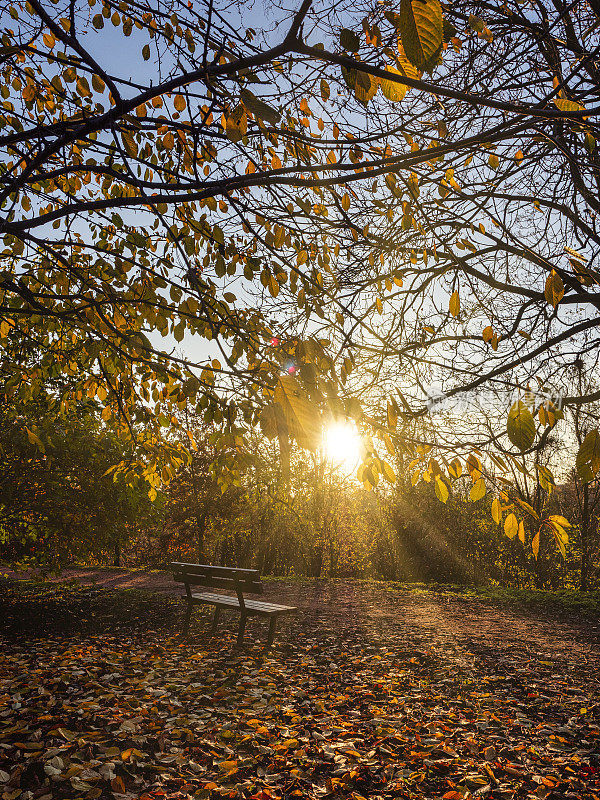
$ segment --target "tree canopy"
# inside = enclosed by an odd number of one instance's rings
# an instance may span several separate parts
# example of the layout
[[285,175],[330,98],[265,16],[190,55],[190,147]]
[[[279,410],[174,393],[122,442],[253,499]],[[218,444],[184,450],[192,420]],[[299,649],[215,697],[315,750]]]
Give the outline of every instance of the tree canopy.
[[[278,439],[285,473],[291,438],[301,447],[317,447],[322,419],[351,417],[364,432],[364,458],[357,477],[368,487],[396,477],[392,464],[399,450],[414,479],[434,482],[439,499],[446,503],[453,480],[468,472],[475,502],[493,486],[508,535],[521,535],[515,512],[538,524],[539,512],[510,489],[514,469],[550,492],[555,478],[539,458],[562,414],[560,405],[582,409],[584,434],[576,463],[582,481],[593,480],[600,467],[600,437],[590,409],[600,394],[592,379],[582,394],[576,377],[597,367],[600,300],[598,209],[598,67],[600,8],[596,0],[533,2],[406,0],[340,6],[327,0],[256,9],[251,3],[26,0],[3,13],[1,50],[0,165],[0,344],[6,353],[2,390],[14,413],[53,383],[54,414],[69,416],[90,401],[127,445],[127,456],[112,473],[149,481],[151,497],[190,458],[183,412],[191,401],[207,423],[221,426],[212,443],[225,454],[220,475],[223,486],[237,479],[233,449],[243,450],[253,426]],[[432,391],[448,401],[476,397],[475,408],[430,413]],[[565,534],[563,521],[542,519],[560,547]]]

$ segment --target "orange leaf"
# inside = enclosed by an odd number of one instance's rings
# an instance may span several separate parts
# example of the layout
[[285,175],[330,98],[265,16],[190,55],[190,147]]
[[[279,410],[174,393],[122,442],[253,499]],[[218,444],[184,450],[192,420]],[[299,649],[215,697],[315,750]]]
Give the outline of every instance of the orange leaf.
[[126,788],[122,778],[118,776],[111,781],[111,787],[114,792],[122,794],[126,793]]

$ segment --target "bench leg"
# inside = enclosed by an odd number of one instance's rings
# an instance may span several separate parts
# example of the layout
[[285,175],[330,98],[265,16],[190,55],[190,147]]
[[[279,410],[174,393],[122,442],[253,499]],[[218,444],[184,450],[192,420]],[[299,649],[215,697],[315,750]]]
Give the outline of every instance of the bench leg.
[[214,614],[213,619],[212,626],[211,630],[214,632],[216,631],[220,615],[220,610],[221,610],[219,606],[215,606]]
[[183,631],[183,635],[187,637],[189,627],[192,609],[192,604],[188,602],[188,604],[184,621]]
[[238,632],[237,642],[237,646],[240,647],[242,646],[247,616],[246,614],[241,614]]
[[268,649],[272,646],[275,634],[277,622],[277,616],[272,616],[270,620],[268,639],[266,645],[266,649]]

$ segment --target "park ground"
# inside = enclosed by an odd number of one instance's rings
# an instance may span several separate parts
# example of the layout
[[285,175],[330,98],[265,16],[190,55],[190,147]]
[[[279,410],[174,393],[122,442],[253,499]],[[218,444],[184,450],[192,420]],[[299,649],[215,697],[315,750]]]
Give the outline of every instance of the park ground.
[[179,589],[166,572],[72,569],[52,581],[0,579],[0,800],[59,800],[105,798],[145,800],[222,797],[285,800],[293,798],[446,798],[531,798],[600,800],[600,619],[597,598],[534,592],[467,591],[454,587],[430,587],[360,581],[267,580],[265,598],[299,606],[297,616],[282,621],[273,651],[264,654],[265,622],[250,619],[245,649],[235,649],[235,614],[213,636],[209,632],[209,611],[196,611],[188,640],[179,635],[184,610]]

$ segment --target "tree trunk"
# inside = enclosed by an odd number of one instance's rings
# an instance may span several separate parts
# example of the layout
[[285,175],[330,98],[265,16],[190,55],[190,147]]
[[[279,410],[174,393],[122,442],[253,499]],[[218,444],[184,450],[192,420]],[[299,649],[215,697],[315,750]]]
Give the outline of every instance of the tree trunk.
[[588,551],[589,547],[590,512],[589,505],[589,487],[587,483],[583,485],[583,501],[581,513],[580,538],[581,559],[580,566],[580,588],[583,592],[588,590],[589,555]]
[[311,557],[310,570],[310,576],[313,577],[320,578],[321,576],[323,564],[323,547],[324,546],[320,545],[314,549]]
[[206,521],[207,515],[205,509],[203,513],[196,518],[197,540],[198,563],[201,564],[205,563],[205,556],[204,547],[205,541]]

